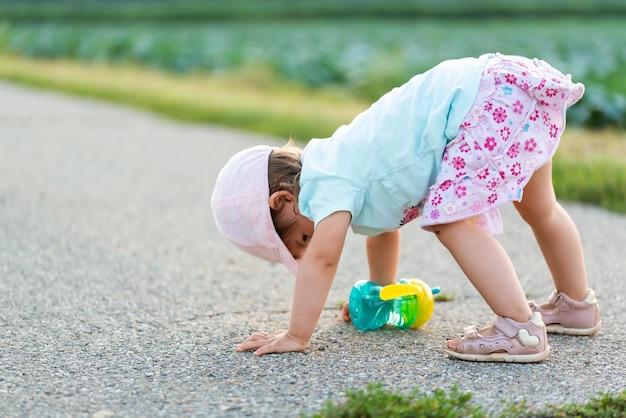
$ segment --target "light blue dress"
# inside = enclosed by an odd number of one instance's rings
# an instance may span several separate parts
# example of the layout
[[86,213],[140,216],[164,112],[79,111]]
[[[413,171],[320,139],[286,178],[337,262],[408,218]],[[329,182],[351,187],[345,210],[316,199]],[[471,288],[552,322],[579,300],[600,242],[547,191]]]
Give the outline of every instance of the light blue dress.
[[367,235],[375,235],[396,229],[408,221],[415,209],[423,202],[437,177],[446,145],[455,138],[476,97],[484,68],[492,54],[479,57],[445,61],[425,73],[416,76],[403,85],[392,90],[355,118],[350,124],[342,126],[328,139],[311,139],[303,151],[299,199],[299,211],[316,224],[336,211],[349,211],[352,216],[351,226],[354,232]]

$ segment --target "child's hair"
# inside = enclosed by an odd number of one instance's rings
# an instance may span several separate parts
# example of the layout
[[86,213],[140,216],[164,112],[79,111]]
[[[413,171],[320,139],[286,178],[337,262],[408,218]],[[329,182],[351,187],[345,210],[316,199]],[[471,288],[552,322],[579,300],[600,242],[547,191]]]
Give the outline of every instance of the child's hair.
[[290,139],[289,142],[280,148],[272,151],[269,157],[268,168],[268,177],[269,191],[270,195],[276,192],[284,190],[291,192],[297,197],[299,190],[299,182],[302,165],[300,161],[302,150],[294,145],[294,141]]
[[[297,198],[299,191],[299,181],[302,167],[300,159],[302,151],[299,147],[295,146],[294,141],[290,139],[287,144],[278,149],[273,150],[269,156],[268,167],[268,180],[270,197],[275,192],[286,190],[290,192]],[[280,210],[271,209],[271,214],[273,223],[278,234],[281,238],[291,225],[282,225],[278,218]]]

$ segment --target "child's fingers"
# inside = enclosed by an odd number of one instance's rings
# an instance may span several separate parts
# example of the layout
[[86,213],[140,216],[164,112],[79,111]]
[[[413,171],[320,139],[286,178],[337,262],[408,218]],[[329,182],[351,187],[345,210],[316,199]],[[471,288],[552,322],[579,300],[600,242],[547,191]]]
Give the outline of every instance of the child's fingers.
[[342,311],[341,314],[343,321],[348,322],[352,321],[351,320],[349,310],[349,303],[347,302],[345,302],[342,307]]
[[259,341],[249,341],[251,342],[246,342],[242,343],[236,347],[236,351],[241,352],[246,351],[250,351],[258,349],[261,346],[267,342]]
[[270,335],[264,332],[257,332],[249,336],[245,341],[244,339],[244,343],[251,341],[253,341],[266,340],[270,338]]
[[255,350],[253,354],[256,356],[261,356],[267,354],[275,353],[279,353],[281,351],[276,351],[275,347],[274,349],[274,344],[267,344]]
[[303,344],[288,336],[288,332],[285,330],[280,330],[271,335],[262,332],[254,333],[243,342],[236,347],[236,351],[240,352],[247,351],[254,351],[255,355],[259,356],[272,353],[280,353],[302,351],[306,348],[306,343]]
[[254,350],[263,345],[267,344],[267,340],[271,338],[267,333],[262,332],[258,332],[253,334],[236,347],[236,351],[245,351]]
[[266,354],[277,353],[297,352],[302,351],[306,348],[296,343],[292,340],[283,336],[280,337],[275,337],[267,341],[266,344],[260,347],[254,351],[254,356],[261,356]]
[[287,332],[284,330],[279,330],[271,335],[267,333],[263,332],[259,332],[255,333],[250,336],[243,342],[237,346],[236,350],[241,352],[242,351],[246,351],[255,350],[259,348],[267,345],[278,339]]

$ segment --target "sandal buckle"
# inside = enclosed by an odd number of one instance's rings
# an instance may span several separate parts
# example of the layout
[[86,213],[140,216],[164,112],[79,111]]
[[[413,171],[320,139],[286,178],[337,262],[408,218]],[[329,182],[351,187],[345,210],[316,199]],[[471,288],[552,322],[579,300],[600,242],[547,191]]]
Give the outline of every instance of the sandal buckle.
[[475,325],[471,325],[473,326],[469,326],[464,329],[464,337],[468,339],[476,339],[479,335],[477,326]]

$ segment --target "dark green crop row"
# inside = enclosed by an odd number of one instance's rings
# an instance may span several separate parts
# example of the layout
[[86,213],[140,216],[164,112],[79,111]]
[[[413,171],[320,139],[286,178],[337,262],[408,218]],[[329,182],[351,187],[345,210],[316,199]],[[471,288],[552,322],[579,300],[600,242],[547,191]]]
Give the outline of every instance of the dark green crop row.
[[549,1],[539,0],[512,1],[508,0],[485,0],[477,1],[455,0],[282,0],[79,0],[0,0],[0,15],[6,20],[48,20],[52,19],[75,20],[197,20],[282,18],[287,19],[331,17],[335,18],[356,17],[456,17],[533,16],[541,17],[586,16],[594,15],[613,16],[626,14],[626,3],[621,0],[553,0]]

